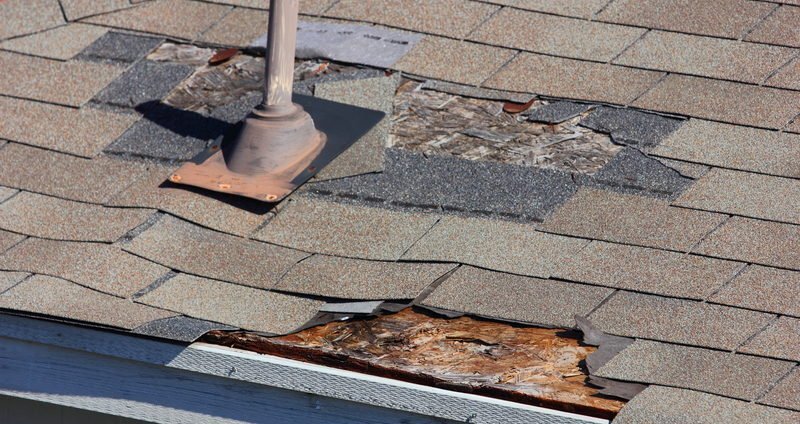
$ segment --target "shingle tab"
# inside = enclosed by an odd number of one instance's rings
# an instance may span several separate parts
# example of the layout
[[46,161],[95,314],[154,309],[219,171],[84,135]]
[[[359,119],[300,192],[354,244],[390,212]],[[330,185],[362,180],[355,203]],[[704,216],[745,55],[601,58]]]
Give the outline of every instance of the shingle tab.
[[3,118],[0,122],[0,137],[19,142],[91,158],[101,152],[103,147],[117,138],[132,124],[139,118],[134,115],[113,113],[89,108],[77,109],[4,97],[0,97],[0,114]]
[[443,261],[464,263],[505,272],[548,278],[556,264],[580,250],[587,242],[583,240],[538,232],[533,226],[529,225],[490,219],[466,218],[445,216],[402,257],[406,259],[429,261]]
[[619,104],[628,104],[656,83],[664,75],[659,72],[640,70],[605,64],[526,53],[522,53],[485,82],[486,87],[504,90],[535,93],[548,96],[608,102]]
[[543,225],[544,229],[557,233],[624,243],[675,250],[686,251],[725,219],[725,215],[682,209],[668,206],[667,202],[661,200],[594,189],[580,189],[577,194],[553,214]]
[[0,295],[0,308],[36,313],[57,317],[129,329],[134,328],[151,321],[176,315],[170,312],[134,303],[130,301],[88,289],[62,279],[47,276],[35,275]]
[[94,203],[101,203],[128,186],[131,182],[145,173],[145,165],[138,163],[128,162],[102,157],[91,160],[13,143],[0,150],[0,184],[72,200]]
[[584,182],[590,186],[608,187],[613,190],[627,193],[638,194],[671,199],[681,193],[692,181],[656,159],[646,155],[639,150],[631,147],[627,147],[618,153],[596,173],[590,178],[584,178]]
[[236,8],[208,30],[203,32],[198,41],[214,44],[241,47],[248,47],[254,41],[267,31],[268,12],[264,11],[240,8]]
[[161,101],[177,85],[194,71],[194,67],[184,65],[143,60],[131,67],[94,97],[95,101],[123,107],[134,107],[146,102]]
[[703,300],[732,278],[744,265],[740,263],[653,249],[594,241],[575,255],[561,261],[552,276],[562,279],[669,296]]
[[108,31],[105,28],[77,23],[73,23],[35,34],[10,40],[0,43],[0,48],[16,52],[60,60],[69,60]]
[[250,286],[264,288],[272,287],[279,278],[293,265],[308,255],[287,249],[208,230],[166,215],[151,227],[123,246],[123,249],[161,264],[190,273]]
[[132,63],[142,58],[158,46],[164,39],[158,38],[110,31],[86,48],[78,57],[83,60],[124,62],[125,63]]
[[288,271],[286,275],[275,285],[275,289],[285,291],[337,298],[366,300],[379,299],[413,299],[438,278],[453,269],[455,265],[445,264],[400,263],[369,261],[316,255],[301,262]]
[[644,33],[644,29],[588,21],[524,11],[516,9],[505,8],[494,15],[468,38],[472,40],[484,43],[553,55],[604,62],[609,61]]
[[192,318],[184,316],[176,316],[158,320],[152,321],[136,328],[132,330],[133,333],[179,341],[192,343],[208,332],[214,330],[234,330],[237,328],[209,321]]
[[0,256],[0,269],[29,272],[54,276],[103,292],[122,297],[129,297],[168,272],[168,269],[148,261],[123,252],[119,247],[105,244],[78,242],[68,242],[29,238]]
[[769,323],[774,315],[752,311],[691,301],[627,292],[619,292],[590,316],[591,321],[604,331],[619,335],[730,350],[735,348]]
[[681,195],[673,204],[685,207],[784,222],[800,224],[800,180],[714,168],[706,174]]
[[289,204],[267,225],[254,236],[257,239],[310,252],[367,259],[386,260],[396,260],[434,225],[439,218],[437,215],[416,213],[402,213],[383,209],[337,203],[308,199],[297,199]]
[[674,345],[649,341],[637,340],[596,371],[596,375],[607,378],[699,390],[745,400],[753,400],[794,366],[791,362],[756,357],[698,348]]
[[725,224],[705,238],[701,244],[696,247],[694,251],[706,255],[800,270],[800,226],[787,224],[763,221],[739,217],[731,217]]
[[761,42],[772,44],[800,47],[800,28],[797,23],[800,22],[800,7],[782,6],[764,20],[751,32],[747,36],[745,40]]
[[26,278],[29,274],[21,272],[14,272],[0,271],[0,293],[2,293],[9,289],[13,287],[18,283]]
[[284,334],[297,329],[314,317],[324,302],[296,297],[188,275],[181,274],[166,281],[159,287],[138,298],[137,302],[177,311],[193,317],[222,323],[250,330],[278,334]]
[[494,272],[466,266],[462,266],[422,301],[424,305],[499,319],[518,321],[540,325],[573,328],[575,324],[574,316],[587,314],[613,291],[608,289]]
[[609,133],[614,141],[620,144],[631,145],[644,149],[650,148],[660,142],[683,125],[685,121],[652,113],[643,112],[635,109],[604,106],[600,106],[580,121],[580,125],[601,132]]
[[271,206],[260,203],[254,206],[251,202],[243,201],[238,202],[227,198],[218,198],[211,196],[207,193],[188,190],[183,186],[178,186],[167,183],[161,187],[175,167],[153,166],[149,174],[133,183],[126,189],[110,200],[108,204],[114,206],[142,207],[158,209],[212,229],[240,236],[245,236],[251,233],[268,218],[265,214]]
[[597,20],[689,33],[717,36],[727,38],[737,38],[754,25],[773,8],[770,4],[741,0],[707,0],[700,2],[689,0],[674,0],[667,2],[660,0],[618,0],[611,3],[597,16]]
[[695,391],[658,386],[650,386],[631,400],[621,411],[614,420],[614,424],[689,423],[695,424],[748,423],[792,424],[800,421],[800,414],[780,409],[767,407],[747,402]]
[[77,202],[27,192],[23,192],[0,205],[0,228],[23,234],[50,239],[84,241],[112,242],[147,219],[154,211],[146,209],[128,209],[112,208]]
[[781,317],[743,346],[737,351],[752,354],[796,361],[800,361],[800,352],[798,352],[797,347],[800,343],[800,319],[785,317]]
[[84,21],[88,22],[108,26],[158,34],[162,34],[184,39],[191,40],[210,27],[232,9],[227,6],[183,0],[159,0],[146,3],[134,8],[119,11],[89,18]]
[[781,128],[792,119],[800,108],[800,92],[790,91],[711,79],[670,74],[664,80],[632,104],[636,107],[738,124],[770,128]]
[[567,16],[571,16],[583,18],[589,18],[596,12],[602,9],[608,2],[607,0],[563,0],[555,2],[551,0],[489,0],[489,2],[513,7],[522,9],[531,10]]
[[753,83],[758,84],[795,55],[795,51],[788,48],[707,37],[702,37],[662,31],[652,31],[628,49],[614,63],[643,68]]
[[121,74],[122,68],[104,64],[79,61],[64,62],[7,52],[0,52],[0,66],[4,70],[0,75],[0,94],[17,97],[31,99],[70,106],[81,106]]
[[429,36],[424,38],[406,55],[395,64],[395,69],[411,74],[448,81],[472,85],[477,85],[481,83],[499,69],[515,55],[513,50]]
[[800,58],[797,58],[773,76],[766,81],[765,85],[796,90],[800,90]]
[[0,253],[4,252],[21,241],[25,238],[25,236],[1,230],[0,231]]
[[341,0],[323,14],[326,16],[351,20],[364,21],[392,26],[419,32],[429,33],[447,36],[455,38],[463,38],[499,8],[493,5],[471,1],[467,2],[460,0],[374,0],[367,2],[359,0]]
[[4,22],[0,29],[0,39],[3,39],[24,34],[37,32],[63,24],[64,20],[58,1],[52,0],[27,0],[23,1],[10,1],[0,2],[0,22]]
[[[796,410],[800,410],[800,368],[797,368],[794,372],[784,379],[765,396],[760,402],[769,405],[777,406]],[[794,414],[794,422],[800,421],[800,414]]]
[[751,265],[722,289],[709,299],[710,301],[739,307],[800,317],[800,272],[771,268],[755,265]]
[[129,7],[131,6],[131,2],[126,0],[105,0],[101,1],[93,0],[59,0],[64,10],[66,17],[71,21],[96,14],[105,13]]
[[800,135],[792,134],[700,120],[692,119],[654,148],[652,154],[665,157],[717,166],[790,177],[800,178],[800,165],[795,158],[800,157]]

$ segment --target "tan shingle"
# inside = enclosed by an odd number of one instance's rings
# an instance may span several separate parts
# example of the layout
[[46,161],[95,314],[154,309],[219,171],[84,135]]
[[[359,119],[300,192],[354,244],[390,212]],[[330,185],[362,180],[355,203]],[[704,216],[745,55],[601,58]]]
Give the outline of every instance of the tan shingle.
[[548,231],[576,236],[673,250],[686,251],[725,219],[724,215],[671,207],[663,200],[594,189],[580,189],[578,193],[545,221],[542,227]]
[[681,127],[653,149],[651,153],[660,156],[692,162],[697,162],[710,165],[789,177],[800,177],[800,163],[795,158],[800,157],[800,136],[792,134],[692,119]]
[[669,1],[659,0],[614,0],[597,16],[597,20],[682,32],[709,35],[730,38],[737,38],[754,25],[773,8],[771,4],[741,0],[673,0]]
[[747,40],[779,45],[784,45],[800,47],[800,20],[800,7],[782,6],[756,27],[746,38]]
[[131,2],[127,0],[60,0],[66,16],[70,21],[76,20],[84,17],[126,8],[131,6]]
[[714,168],[708,172],[677,199],[673,204],[685,207],[784,222],[800,224],[800,180]]
[[625,48],[643,34],[645,30],[641,29],[561,17],[507,8],[494,15],[468,38],[475,41],[523,50],[560,56],[599,61],[609,61]]
[[136,7],[85,19],[86,22],[144,32],[167,35],[183,39],[192,40],[219,20],[233,8],[228,6],[185,0],[158,0],[142,4]]
[[781,128],[795,116],[800,108],[800,92],[748,85],[732,82],[670,74],[662,82],[646,93],[632,105],[636,107],[744,125],[771,128]]
[[358,0],[341,0],[323,14],[327,16],[351,20],[363,21],[401,28],[419,32],[435,34],[458,38],[464,37],[468,34],[495,11],[499,7],[479,2],[459,0],[372,0],[368,1]]
[[613,63],[637,67],[754,83],[759,83],[794,56],[796,52],[791,49],[737,41],[659,31],[653,31],[637,42]]
[[772,77],[767,80],[765,84],[771,86],[796,90],[800,90],[800,58],[797,58],[778,72]]
[[561,0],[557,1],[549,0],[488,0],[489,2],[513,7],[523,9],[576,17],[585,18],[590,18],[593,14],[601,9],[604,5],[608,3],[608,0]]
[[709,299],[710,301],[739,307],[800,317],[800,272],[771,268],[751,264],[746,270]]
[[800,319],[785,317],[781,317],[743,346],[737,351],[761,356],[765,356],[796,361],[800,361],[800,354],[796,348],[800,343]]
[[[786,378],[780,381],[760,402],[769,405],[800,410],[800,368],[797,368]],[[800,418],[800,413],[796,413],[794,421],[785,421],[788,423],[796,423]]]
[[63,24],[64,20],[59,4],[57,0],[26,0],[22,1],[4,1],[0,2],[0,35],[0,39],[37,32]]
[[69,60],[107,32],[107,28],[74,23],[46,31],[6,41],[0,44],[0,48],[31,55],[62,60]]
[[695,250],[699,253],[712,256],[800,270],[800,226],[751,219],[739,217],[733,217],[723,225],[708,236],[704,240]]
[[628,104],[658,81],[663,74],[659,72],[640,70],[611,65],[525,53],[522,53],[483,84],[490,88],[522,92],[530,92],[543,95],[577,99],[601,101],[620,104]]
[[267,32],[268,12],[264,11],[237,8],[201,35],[198,41],[215,44],[243,47],[248,47],[251,43],[262,35]]
[[395,64],[395,68],[406,73],[454,82],[472,85],[478,85],[491,75],[513,57],[515,51],[507,49],[436,37],[426,36],[413,49]]

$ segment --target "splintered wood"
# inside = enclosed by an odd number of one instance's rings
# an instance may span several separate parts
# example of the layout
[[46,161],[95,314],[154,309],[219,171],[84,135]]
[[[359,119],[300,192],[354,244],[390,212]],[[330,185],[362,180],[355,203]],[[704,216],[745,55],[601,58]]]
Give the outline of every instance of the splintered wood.
[[[529,122],[524,114],[510,114],[503,111],[503,102],[463,97],[435,91],[420,89],[419,83],[408,81],[398,90],[396,97],[389,145],[430,154],[446,154],[472,160],[485,160],[566,171],[591,175],[599,170],[618,153],[621,147],[613,144],[608,136],[577,125],[581,116],[556,124],[548,124]],[[543,102],[535,101],[530,109],[541,106]]]
[[564,330],[525,327],[464,317],[452,319],[433,317],[408,308],[397,313],[368,319],[331,323],[286,336],[270,338],[244,333],[210,332],[203,341],[259,352],[420,383],[496,397],[604,418],[611,418],[624,405],[623,401],[597,394],[599,390],[586,384],[587,373],[583,365],[586,357],[597,348],[581,344],[576,334]]

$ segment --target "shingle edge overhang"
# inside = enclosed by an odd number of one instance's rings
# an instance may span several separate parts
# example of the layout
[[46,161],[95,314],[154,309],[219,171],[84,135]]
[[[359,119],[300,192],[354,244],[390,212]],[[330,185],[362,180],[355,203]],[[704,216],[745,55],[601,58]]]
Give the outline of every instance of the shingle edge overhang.
[[43,320],[0,314],[0,363],[4,376],[0,383],[0,394],[154,422],[288,422],[293,421],[331,423],[378,422],[444,423],[448,422],[503,423],[608,423],[606,420],[415,384],[204,343],[195,343],[188,346]]

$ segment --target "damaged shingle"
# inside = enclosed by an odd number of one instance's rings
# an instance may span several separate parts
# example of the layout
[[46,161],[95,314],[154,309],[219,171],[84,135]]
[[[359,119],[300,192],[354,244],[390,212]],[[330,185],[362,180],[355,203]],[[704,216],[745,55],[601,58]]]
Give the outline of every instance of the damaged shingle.
[[133,333],[191,343],[206,333],[213,330],[234,330],[237,328],[226,325],[204,320],[183,316],[176,316],[152,321],[142,325],[132,330]]
[[445,156],[435,156],[428,158],[420,154],[407,152],[397,149],[389,149],[387,153],[386,171],[382,174],[370,175],[315,184],[308,189],[316,193],[383,201],[400,206],[416,206],[424,208],[442,208],[446,211],[464,212],[483,215],[490,214],[540,221],[578,189],[569,174],[557,171],[481,161],[473,161]]
[[111,31],[105,34],[80,53],[76,58],[86,60],[105,61],[107,60],[128,63],[132,63],[142,58],[159,45],[164,39],[145,36],[120,33]]
[[137,63],[110,84],[93,99],[94,101],[122,107],[134,107],[146,102],[159,101],[165,97],[169,92],[185,78],[191,74],[194,68],[189,66],[143,60]]
[[556,101],[525,112],[525,114],[530,121],[554,124],[560,123],[580,115],[594,107],[594,105],[588,104],[578,103],[567,101]]
[[692,183],[691,179],[684,177],[673,169],[666,166],[656,159],[647,156],[634,148],[627,147],[620,152],[595,175],[583,178],[586,184],[604,186],[620,191],[669,198],[674,198]]
[[611,134],[612,139],[619,144],[635,146],[639,148],[647,148],[655,146],[662,140],[675,131],[685,122],[681,119],[671,118],[651,113],[642,112],[637,110],[602,106],[580,121],[580,125],[598,131]]

